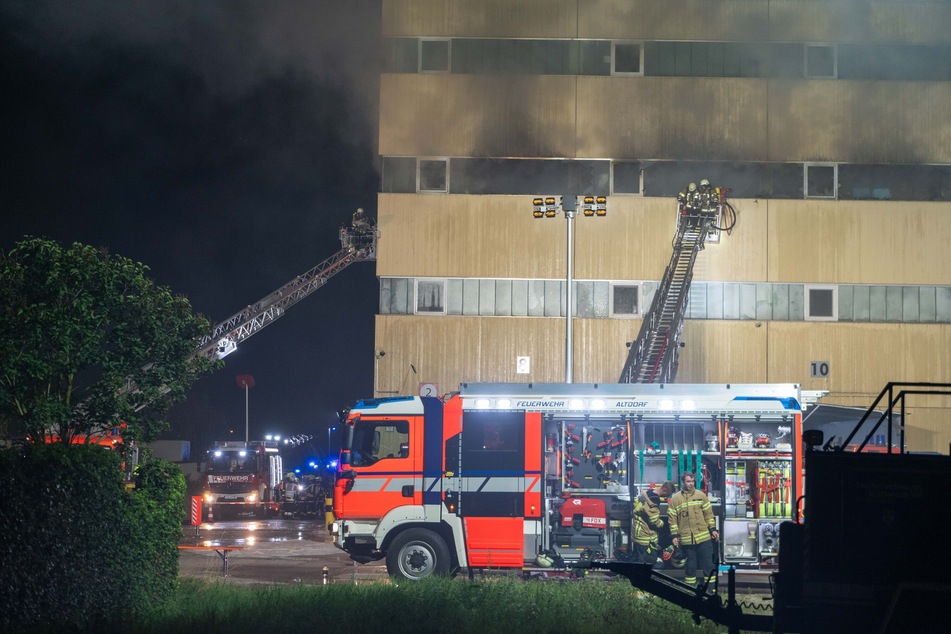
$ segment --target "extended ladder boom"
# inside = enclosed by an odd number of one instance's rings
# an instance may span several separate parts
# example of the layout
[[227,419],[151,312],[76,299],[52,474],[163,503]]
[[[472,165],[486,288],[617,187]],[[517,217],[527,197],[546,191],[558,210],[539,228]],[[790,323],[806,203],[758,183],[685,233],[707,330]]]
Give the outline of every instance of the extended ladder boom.
[[378,235],[376,228],[363,218],[362,210],[358,210],[351,227],[341,226],[339,233],[342,248],[335,254],[252,305],[214,326],[211,335],[200,340],[194,356],[204,355],[210,358],[222,358],[235,350],[237,345],[283,315],[286,309],[305,298],[321,287],[332,277],[353,263],[376,259],[376,246]]
[[674,381],[677,370],[684,314],[696,258],[711,230],[722,229],[716,225],[726,204],[725,192],[711,186],[708,181],[702,180],[699,188],[692,182],[685,191],[678,193],[678,220],[671,259],[642,324],[636,341],[632,344],[620,378],[619,383],[669,383]]

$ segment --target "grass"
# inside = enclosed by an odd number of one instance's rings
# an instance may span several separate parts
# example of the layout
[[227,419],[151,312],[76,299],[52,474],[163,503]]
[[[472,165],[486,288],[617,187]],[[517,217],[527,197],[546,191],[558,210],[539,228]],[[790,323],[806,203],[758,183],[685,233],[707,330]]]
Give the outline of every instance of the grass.
[[725,628],[708,621],[695,625],[690,613],[654,597],[637,592],[626,580],[527,581],[511,578],[485,580],[433,579],[418,583],[346,585],[245,587],[183,578],[173,601],[130,621],[112,624],[115,631],[150,633],[218,632],[260,634],[276,631],[295,632],[334,631],[345,633],[453,632],[478,634],[535,632],[594,633],[630,632],[676,634],[683,632],[727,632]]

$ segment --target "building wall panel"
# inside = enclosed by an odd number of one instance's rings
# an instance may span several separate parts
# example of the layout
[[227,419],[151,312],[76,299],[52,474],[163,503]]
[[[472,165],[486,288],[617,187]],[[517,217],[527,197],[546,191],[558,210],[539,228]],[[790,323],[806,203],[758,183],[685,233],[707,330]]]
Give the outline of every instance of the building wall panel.
[[951,82],[870,82],[831,80],[774,80],[769,82],[768,159],[774,161],[830,161],[862,163],[951,163],[951,107]]
[[[552,219],[533,219],[530,196],[468,196],[385,194],[379,196],[378,223],[381,233],[378,249],[377,274],[381,276],[565,279],[567,228],[563,213]],[[609,197],[607,217],[579,217],[574,220],[574,277],[578,279],[633,280],[660,280],[670,258],[675,226],[676,201],[665,198]],[[766,281],[766,228],[765,201],[733,201],[738,211],[737,227],[731,235],[723,235],[719,244],[711,244],[699,255],[694,271],[694,280],[745,281]]]
[[448,37],[503,37],[566,38],[577,37],[577,0],[520,0],[516,3],[509,0],[383,0],[383,34],[387,36],[422,35]]
[[653,0],[580,0],[578,4],[579,37],[617,39],[723,40],[738,41],[762,39],[768,34],[768,2],[751,3],[747,0],[667,0],[660,2]]
[[382,31],[385,36],[592,38],[739,41],[882,42],[946,43],[951,41],[951,6],[944,1],[888,0],[830,0],[826,1],[774,0],[753,3],[745,0],[533,0],[383,0]]
[[903,203],[815,200],[770,200],[768,204],[768,281],[783,282],[882,284],[951,284],[951,251],[946,246],[951,238],[951,206],[947,203]]
[[753,161],[766,159],[766,84],[761,80],[737,78],[625,77],[580,77],[578,83],[578,94],[585,97],[584,106],[577,109],[578,155],[584,157],[640,158],[696,160],[708,159]]
[[769,12],[769,34],[773,41],[851,42],[863,43],[872,42],[945,43],[951,41],[951,5],[941,1],[893,0],[829,0],[817,2],[798,0],[770,0],[767,4]]
[[540,157],[582,158],[845,162],[860,163],[951,163],[951,82],[902,82],[898,90],[893,82],[776,80],[655,77],[633,78],[605,77],[442,75],[399,75],[384,75],[381,80],[380,153],[386,156]]
[[436,74],[432,75],[385,75],[381,76],[380,121],[380,154],[386,156],[539,157],[574,157],[576,152],[575,131],[575,107],[576,77],[560,76],[497,76]]

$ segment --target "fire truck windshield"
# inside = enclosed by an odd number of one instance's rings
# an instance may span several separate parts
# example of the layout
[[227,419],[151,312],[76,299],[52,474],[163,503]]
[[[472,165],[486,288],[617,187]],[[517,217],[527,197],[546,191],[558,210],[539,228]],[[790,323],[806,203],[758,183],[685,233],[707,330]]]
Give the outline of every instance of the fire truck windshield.
[[255,472],[255,456],[251,453],[244,451],[223,451],[217,450],[209,453],[207,464],[207,472],[212,473],[251,473]]
[[382,459],[407,459],[409,454],[409,421],[379,420],[371,420],[363,418],[355,422],[352,433],[351,452],[343,455],[351,467],[364,467],[369,466]]

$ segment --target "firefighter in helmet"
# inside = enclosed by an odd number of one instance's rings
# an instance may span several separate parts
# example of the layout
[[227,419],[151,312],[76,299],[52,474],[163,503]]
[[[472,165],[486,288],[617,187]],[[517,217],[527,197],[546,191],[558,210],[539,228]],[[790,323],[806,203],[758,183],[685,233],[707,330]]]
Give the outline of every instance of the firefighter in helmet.
[[667,498],[673,493],[674,487],[672,482],[667,481],[652,489],[647,489],[636,498],[633,505],[633,526],[632,541],[637,562],[652,565],[656,563],[659,552],[658,529],[663,528],[664,524],[659,511],[660,498]]
[[705,493],[696,489],[696,475],[690,471],[682,475],[682,489],[671,497],[668,508],[668,518],[673,545],[686,555],[684,583],[691,585],[698,585],[697,571],[704,579],[706,570],[712,570],[714,563],[714,552],[713,543],[718,541],[719,537],[711,504]]
[[282,501],[289,501],[293,499],[297,490],[297,480],[296,475],[292,472],[287,472],[284,478],[280,484],[281,494]]

